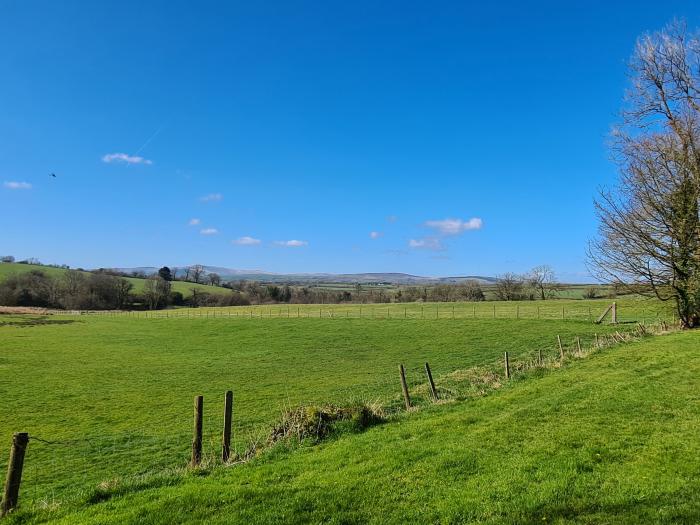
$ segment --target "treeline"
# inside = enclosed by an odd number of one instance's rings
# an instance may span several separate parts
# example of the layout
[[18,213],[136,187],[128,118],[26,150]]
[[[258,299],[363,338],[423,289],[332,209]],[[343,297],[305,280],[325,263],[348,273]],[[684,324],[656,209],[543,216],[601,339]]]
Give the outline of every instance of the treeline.
[[305,286],[298,286],[263,284],[253,281],[239,281],[231,283],[224,283],[222,286],[232,289],[238,300],[247,300],[249,304],[287,303],[298,304],[335,304],[348,302],[361,303],[382,303],[423,301],[428,302],[465,301],[480,301],[485,299],[484,293],[477,281],[469,281],[460,284],[419,287],[411,287],[394,290],[375,289],[373,286],[365,287],[356,284],[353,290],[335,290]]

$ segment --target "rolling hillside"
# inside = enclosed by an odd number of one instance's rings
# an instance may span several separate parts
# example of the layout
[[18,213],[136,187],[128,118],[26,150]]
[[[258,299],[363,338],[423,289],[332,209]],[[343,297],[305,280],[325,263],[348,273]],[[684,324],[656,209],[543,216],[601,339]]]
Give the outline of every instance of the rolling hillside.
[[[38,265],[34,265],[14,263],[0,263],[0,281],[10,275],[33,270],[39,270],[49,275],[58,276],[64,274],[67,270],[60,268]],[[178,281],[172,281],[172,291],[178,291],[185,297],[191,296],[193,287],[200,292],[213,293],[222,293],[220,294],[230,293],[228,289],[214,286]],[[129,277],[125,278],[133,284],[133,292],[138,293],[143,289],[144,279]]]

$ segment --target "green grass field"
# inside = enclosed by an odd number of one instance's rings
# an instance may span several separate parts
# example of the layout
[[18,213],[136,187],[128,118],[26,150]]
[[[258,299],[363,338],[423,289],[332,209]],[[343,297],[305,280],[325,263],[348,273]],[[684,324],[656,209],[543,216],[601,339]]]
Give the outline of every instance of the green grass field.
[[431,406],[426,400],[416,399],[422,409],[356,435],[347,435],[316,446],[276,447],[248,464],[184,475],[166,469],[187,464],[193,394],[205,394],[205,448],[214,454],[218,447],[222,393],[230,387],[235,391],[234,444],[239,448],[274,421],[283,407],[297,404],[379,399],[390,405],[399,401],[397,363],[406,364],[413,393],[417,392],[422,362],[430,361],[439,389],[449,384],[450,372],[478,365],[500,372],[502,352],[509,350],[515,367],[541,347],[547,356],[556,356],[555,335],[560,334],[570,349],[576,335],[589,347],[594,333],[621,329],[578,321],[481,319],[472,320],[270,319],[139,319],[123,317],[9,317],[0,318],[0,393],[7,402],[0,417],[0,442],[9,443],[12,431],[24,430],[53,444],[32,440],[27,457],[21,509],[9,522],[61,521],[67,523],[287,522],[400,523],[407,522],[552,523],[695,523],[700,516],[696,500],[700,494],[698,375],[697,333],[676,334],[607,349],[559,370],[535,372],[519,378],[486,398]]
[[[607,299],[589,300],[561,300],[510,302],[502,301],[438,303],[346,304],[314,305],[283,304],[271,305],[256,305],[244,307],[223,307],[183,308],[168,311],[109,313],[104,315],[118,315],[135,318],[171,318],[218,317],[276,319],[284,318],[360,319],[424,320],[449,319],[533,319],[595,321],[613,301]],[[616,301],[618,309],[618,322],[623,323],[654,322],[662,319],[670,321],[675,317],[670,304],[650,299],[624,298]]]
[[[6,278],[10,275],[36,270],[41,271],[50,276],[59,277],[63,275],[66,271],[65,269],[46,266],[12,263],[0,263],[0,281]],[[192,289],[196,288],[200,293],[221,294],[231,293],[228,289],[216,286],[178,281],[172,281],[172,291],[176,291],[182,293],[184,297],[188,297],[192,295]],[[142,292],[145,280],[139,278],[125,277],[133,286],[132,292],[137,293]]]
[[173,318],[165,319],[64,315],[38,318],[3,316],[0,320],[1,371],[0,393],[6,401],[0,419],[0,442],[8,443],[12,432],[25,430],[48,441],[71,442],[71,446],[36,444],[29,459],[24,497],[29,500],[63,496],[107,478],[181,465],[186,461],[189,447],[192,397],[196,394],[205,394],[208,447],[214,451],[218,442],[221,395],[228,388],[235,390],[235,446],[242,450],[258,432],[265,432],[284,407],[304,403],[343,402],[353,399],[393,401],[400,394],[396,365],[405,363],[412,383],[425,381],[419,369],[427,359],[437,379],[455,370],[480,365],[500,367],[502,352],[509,351],[515,363],[541,348],[548,355],[555,355],[557,333],[571,347],[575,336],[582,336],[584,345],[591,344],[594,331],[601,333],[614,329],[579,321],[480,319],[398,320],[362,319]]

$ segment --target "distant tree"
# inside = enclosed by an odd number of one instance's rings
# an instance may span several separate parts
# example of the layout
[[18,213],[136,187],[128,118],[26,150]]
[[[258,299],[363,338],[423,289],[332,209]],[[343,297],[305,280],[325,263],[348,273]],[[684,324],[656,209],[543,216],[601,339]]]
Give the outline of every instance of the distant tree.
[[527,276],[527,281],[529,285],[534,291],[537,296],[542,300],[554,297],[559,286],[556,280],[555,274],[552,268],[547,265],[541,265],[533,268]]
[[469,301],[482,301],[486,298],[480,285],[477,281],[473,280],[469,280],[464,283],[462,288],[462,292],[465,299]]
[[173,276],[169,267],[165,266],[158,270],[158,274],[163,280],[167,281],[171,281],[173,280]]
[[0,257],[0,262],[5,263],[14,263],[15,261],[15,257],[11,255],[8,255]]
[[144,290],[143,294],[148,308],[152,310],[156,309],[167,304],[170,297],[171,283],[158,276],[153,276],[145,280],[144,285]]
[[522,277],[513,273],[506,273],[499,277],[495,287],[495,294],[499,300],[508,301],[524,300],[524,281]]
[[118,309],[122,309],[126,307],[129,302],[130,298],[130,293],[133,287],[133,284],[127,280],[123,278],[117,278],[117,279],[114,285],[115,289],[116,307]]
[[47,307],[52,306],[59,306],[51,303],[51,296],[52,278],[48,276],[39,270],[32,270],[30,271],[10,276],[0,283],[0,304],[7,306]]
[[191,280],[196,283],[200,283],[204,273],[204,265],[197,264],[190,267]]
[[282,290],[280,294],[279,300],[282,302],[290,302],[292,295],[291,289],[289,285],[285,285]]
[[210,285],[215,286],[216,286],[220,285],[221,281],[221,277],[216,273],[209,273],[207,276]]

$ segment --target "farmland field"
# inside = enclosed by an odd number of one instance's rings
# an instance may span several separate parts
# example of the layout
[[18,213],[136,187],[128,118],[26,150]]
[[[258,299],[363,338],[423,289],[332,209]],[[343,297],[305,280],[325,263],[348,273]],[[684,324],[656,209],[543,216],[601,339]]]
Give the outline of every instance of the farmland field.
[[[398,400],[397,364],[405,363],[411,384],[423,381],[420,366],[429,360],[439,387],[445,374],[478,365],[499,369],[502,352],[509,351],[514,362],[531,357],[540,348],[548,355],[557,355],[555,335],[559,334],[570,348],[577,335],[586,346],[592,344],[594,334],[626,329],[624,324],[615,328],[577,320],[529,319],[373,319],[333,318],[185,317],[156,319],[118,315],[112,316],[0,316],[0,393],[6,401],[0,419],[0,442],[9,443],[12,432],[25,431],[52,444],[34,441],[27,463],[23,501],[62,500],[105,479],[185,465],[189,448],[192,398],[196,393],[205,395],[206,448],[213,454],[218,445],[222,393],[229,388],[235,392],[234,447],[241,451],[257,436],[263,436],[284,407],[305,403],[346,402],[359,399],[392,403]],[[0,468],[4,468],[5,455],[0,454]]]
[[[501,301],[440,303],[334,304],[319,305],[295,304],[256,305],[241,307],[223,307],[179,308],[174,310],[147,312],[105,312],[100,315],[139,318],[213,318],[218,317],[276,319],[291,318],[360,319],[426,320],[445,319],[532,319],[595,321],[613,301],[606,299],[585,300],[521,301],[517,302]],[[623,298],[617,301],[618,321],[622,323],[653,322],[663,319],[669,321],[675,318],[670,303],[663,303],[656,300]]]
[[[225,470],[203,480],[168,473],[168,469],[185,465],[189,456],[192,396],[205,395],[205,450],[214,455],[218,447],[222,393],[231,387],[235,393],[234,444],[239,450],[257,435],[263,435],[284,407],[299,404],[381,399],[387,405],[399,402],[397,363],[405,363],[414,394],[424,360],[430,361],[439,389],[446,387],[448,373],[478,365],[500,371],[502,353],[508,350],[515,365],[531,357],[538,348],[548,357],[557,356],[555,337],[559,333],[568,349],[578,335],[589,348],[594,334],[626,329],[571,320],[453,319],[289,319],[209,317],[156,319],[96,316],[2,316],[0,323],[0,393],[6,401],[0,420],[0,442],[9,443],[11,432],[23,430],[38,438],[30,442],[22,494],[23,515],[54,519],[66,514],[65,523],[88,522],[161,522],[179,521],[165,509],[181,498],[202,501],[202,508],[176,511],[191,518],[226,523],[229,513],[217,514],[215,502],[244,497],[246,506],[235,505],[237,520],[248,521],[258,512],[262,521],[319,521],[326,512],[342,512],[359,522],[388,520],[396,523],[406,519],[459,521],[479,515],[483,522],[498,523],[501,515],[518,516],[520,522],[545,516],[564,518],[570,511],[540,499],[561,491],[573,495],[572,506],[594,484],[613,475],[625,445],[645,411],[630,406],[664,401],[687,384],[689,371],[667,366],[677,347],[683,357],[692,346],[691,333],[660,338],[662,354],[640,360],[632,344],[612,362],[600,358],[550,376],[520,392],[514,387],[465,408],[462,403],[431,408],[417,396],[427,411],[335,443],[260,458],[249,465]],[[100,483],[108,487],[133,478],[132,487],[175,486],[163,492],[135,492],[137,516],[118,498],[102,507],[94,489]],[[698,493],[696,484],[677,486],[668,479],[669,516],[692,516],[692,508],[683,506],[683,496]],[[392,499],[371,482],[357,479],[368,468],[378,473],[377,483],[398,483],[409,499],[391,510],[382,508]],[[440,471],[464,480],[463,492],[432,492],[422,483],[414,483],[418,472],[441,485]],[[654,384],[625,371],[624,365],[646,371],[663,370],[670,389],[655,401]],[[652,472],[655,451],[637,466],[625,459],[629,476],[657,491],[645,475]],[[603,429],[606,410],[628,418],[618,432],[600,441],[593,436]],[[655,434],[659,449],[682,446],[684,432],[693,432],[684,418],[671,445]],[[630,499],[631,484],[615,482],[611,502]],[[572,460],[584,467],[581,490],[570,485]],[[410,503],[418,494],[443,501],[433,510]],[[541,491],[505,497],[522,483],[540,483]],[[500,458],[510,445],[520,447],[515,464],[508,466]],[[544,437],[551,434],[561,448],[566,441],[575,447],[554,454]],[[647,385],[642,400],[624,387],[626,381]],[[408,463],[391,454],[401,440],[407,441]],[[563,415],[574,414],[559,430],[552,418],[563,402]],[[579,410],[596,405],[601,412],[588,422]],[[322,481],[315,490],[302,472],[309,468]],[[336,476],[348,460],[353,464],[347,482]],[[621,510],[596,504],[597,511],[608,518]],[[538,457],[545,479],[527,470]],[[410,487],[390,473],[396,469],[413,480]],[[473,491],[483,483],[490,487],[486,500]],[[510,432],[498,411],[516,419]],[[689,476],[698,464],[683,462],[683,476]],[[507,478],[493,478],[498,469],[512,469]],[[292,503],[298,490],[304,494],[301,508]],[[652,509],[644,505],[635,510],[640,517]],[[468,451],[485,447],[483,459]],[[85,509],[80,518],[70,515],[71,509]],[[432,455],[435,469],[421,462]],[[5,469],[5,456],[0,454],[0,468]],[[462,497],[473,502],[464,510]],[[492,464],[487,470],[470,465]],[[623,395],[618,411],[616,395]],[[596,385],[583,386],[590,377]],[[281,497],[279,506],[268,501]]]

